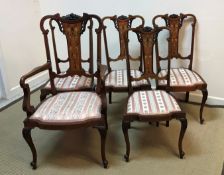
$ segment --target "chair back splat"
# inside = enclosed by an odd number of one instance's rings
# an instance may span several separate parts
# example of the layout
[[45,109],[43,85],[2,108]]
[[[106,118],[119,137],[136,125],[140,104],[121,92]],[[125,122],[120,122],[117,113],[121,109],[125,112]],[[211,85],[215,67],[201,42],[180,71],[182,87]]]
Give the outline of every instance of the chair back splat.
[[[169,87],[169,70],[168,73],[164,76],[158,76],[158,74],[154,72],[153,68],[154,48],[156,52],[156,57],[160,56],[159,55],[158,46],[157,44],[158,40],[157,38],[159,33],[163,30],[168,30],[169,32],[169,28],[165,27],[152,28],[150,27],[138,27],[136,28],[132,28],[127,30],[136,33],[139,42],[140,42],[142,50],[142,55],[143,67],[142,74],[140,77],[136,78],[132,77],[130,71],[130,61],[128,44],[128,40],[126,37],[126,45],[127,63],[127,67],[129,94],[130,96],[133,92],[132,81],[139,81],[144,79],[148,80],[149,79],[155,79],[156,81],[160,80],[164,80],[164,79],[168,81],[167,88],[168,91]],[[168,59],[168,69],[170,66],[170,59]],[[150,89],[152,89],[151,84],[149,85]],[[169,53],[167,57],[169,58]]]
[[[158,24],[157,26],[156,21],[160,18],[164,20],[167,27],[169,27],[170,31],[170,44],[169,46],[170,58],[188,59],[190,62],[188,68],[188,69],[192,70],[193,56],[194,44],[194,40],[196,21],[197,21],[195,16],[192,14],[182,14],[182,13],[179,15],[174,14],[170,15],[166,14],[167,15],[158,15],[153,18],[152,22],[154,27],[158,27]],[[179,53],[179,40],[180,30],[185,22],[188,22],[186,21],[191,21],[192,30],[191,37],[191,46],[189,55],[185,56],[184,56]],[[161,68],[159,65],[159,69],[161,70]]]

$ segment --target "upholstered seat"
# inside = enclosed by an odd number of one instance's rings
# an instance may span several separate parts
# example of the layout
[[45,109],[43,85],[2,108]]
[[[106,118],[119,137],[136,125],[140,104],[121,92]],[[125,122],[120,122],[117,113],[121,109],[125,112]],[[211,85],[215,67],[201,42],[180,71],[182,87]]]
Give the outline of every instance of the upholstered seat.
[[[90,77],[74,75],[75,76],[70,76],[63,78],[55,78],[54,80],[56,89],[59,90],[79,90],[84,89],[91,88],[92,82],[92,78]],[[45,87],[45,89],[50,89],[51,87],[50,83],[49,81]]]
[[[128,86],[127,74],[127,70],[115,70],[111,72],[107,75],[105,82],[105,86],[108,87],[123,88],[127,88]],[[132,86],[135,87],[137,87],[141,85],[147,84],[149,83],[145,80],[140,80],[142,81],[136,81],[132,82]],[[132,77],[136,78],[140,77],[142,73],[140,71],[136,70],[131,70],[131,73]]]
[[171,95],[164,91],[159,90],[155,90],[151,91],[147,90],[149,91],[137,91],[132,94],[129,98],[127,108],[127,114],[137,114],[150,116],[151,115],[157,115],[168,114],[174,112],[181,111],[181,110],[178,104],[174,98]]
[[96,93],[83,91],[81,92],[67,92],[58,94],[47,99],[37,110],[30,118],[32,121],[32,119],[39,120],[46,122],[59,122],[63,121],[68,122],[76,122],[85,121],[89,119],[93,119],[100,118],[101,116],[101,99]]
[[[172,68],[174,69],[170,69],[170,86],[172,87],[176,86],[181,87],[179,86],[186,87],[191,86],[204,84],[203,80],[200,77],[197,73],[188,69],[182,68]],[[167,70],[162,70],[159,74],[161,77],[167,74]],[[166,85],[167,81],[165,80],[159,80],[159,85]]]

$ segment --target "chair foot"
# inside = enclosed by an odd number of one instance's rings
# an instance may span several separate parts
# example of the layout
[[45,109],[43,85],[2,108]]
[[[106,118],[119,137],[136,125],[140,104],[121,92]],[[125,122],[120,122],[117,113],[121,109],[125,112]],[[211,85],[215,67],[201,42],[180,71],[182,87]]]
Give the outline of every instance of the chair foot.
[[181,160],[182,158],[183,160],[185,153],[183,151],[182,151],[179,156]]
[[101,140],[101,154],[103,166],[105,168],[109,167],[108,166],[108,161],[106,160],[105,149],[106,140],[107,128],[105,127],[100,127],[99,129],[98,127],[99,134],[100,132]]
[[103,166],[105,169],[108,168],[108,161],[106,160],[103,161]]
[[202,116],[205,103],[207,99],[208,93],[207,89],[203,89],[202,92],[203,97],[202,100],[200,110],[200,124],[203,124],[204,122],[203,116]]
[[183,118],[179,119],[181,123],[181,128],[179,138],[178,144],[179,152],[179,156],[182,160],[185,154],[183,150],[182,145],[183,138],[187,128],[187,119],[186,118]]
[[112,104],[112,92],[110,90],[109,95],[109,104]]
[[27,127],[23,128],[22,133],[25,140],[29,146],[31,150],[33,158],[32,162],[30,164],[34,170],[35,169],[37,168],[37,156],[36,149],[33,143],[33,141],[31,135],[31,128],[25,128]]
[[33,167],[31,168],[35,170],[37,167],[37,166],[36,162],[33,162],[33,161],[29,164]]
[[125,139],[126,145],[126,154],[124,156],[126,162],[130,161],[129,160],[130,150],[130,145],[128,133],[128,129],[130,128],[130,122],[127,122],[123,121],[122,124],[122,128]]
[[129,162],[129,155],[125,154],[124,157],[125,161],[128,162]]

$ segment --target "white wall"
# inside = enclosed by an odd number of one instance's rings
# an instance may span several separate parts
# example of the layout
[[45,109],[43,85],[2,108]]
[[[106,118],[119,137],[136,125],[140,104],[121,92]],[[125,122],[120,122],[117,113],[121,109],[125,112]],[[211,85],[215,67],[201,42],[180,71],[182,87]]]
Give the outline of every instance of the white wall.
[[[139,1],[133,0],[111,1],[100,0],[96,1],[88,0],[78,0],[74,1],[64,0],[54,0],[54,4],[49,0],[40,0],[41,15],[52,14],[59,12],[62,16],[72,12],[77,14],[81,14],[84,12],[97,14],[102,17],[104,16],[117,14],[118,15],[126,15],[131,14],[144,16],[147,25],[151,25],[151,21],[154,16],[158,14],[173,13],[191,13],[195,14],[198,20],[197,27],[193,68],[206,80],[208,84],[209,98],[208,103],[211,99],[216,100],[212,102],[224,104],[224,83],[220,78],[224,73],[223,64],[224,66],[224,47],[222,39],[224,28],[224,16],[223,11],[224,1],[220,0],[206,1],[201,1],[187,0],[189,1],[171,0],[167,1],[161,0],[143,0]],[[113,40],[114,36],[109,36],[109,39]],[[112,42],[108,44],[114,46]],[[113,46],[112,50],[116,50]]]
[[45,53],[42,36],[41,32],[39,28],[39,21],[41,17],[40,12],[39,0],[1,0],[0,13],[0,32],[1,54],[0,65],[4,68],[3,75],[5,82],[4,82],[6,93],[6,98],[11,99],[15,98],[21,95],[21,90],[19,86],[19,80],[22,75],[28,72],[35,67],[42,64],[46,62]]

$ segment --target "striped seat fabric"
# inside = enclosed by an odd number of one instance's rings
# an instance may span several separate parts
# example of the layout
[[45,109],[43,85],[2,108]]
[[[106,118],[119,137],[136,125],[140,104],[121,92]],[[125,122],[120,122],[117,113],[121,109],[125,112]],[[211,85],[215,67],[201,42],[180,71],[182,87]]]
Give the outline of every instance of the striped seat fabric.
[[89,119],[100,118],[101,116],[101,100],[99,96],[95,93],[91,92],[84,91],[80,92],[72,92],[60,93],[56,95],[51,97],[44,102],[31,117],[30,119],[35,119],[40,120],[46,122],[58,122],[62,121],[69,122],[84,121]]
[[128,101],[127,110],[127,114],[131,114],[150,115],[156,115],[167,114],[172,112],[181,111],[181,110],[178,104],[174,98],[171,95],[164,91],[158,90],[151,90],[149,91],[137,91],[133,93],[130,97]]
[[[127,74],[127,70],[115,70],[111,72],[110,72],[106,78],[105,82],[105,86],[108,87],[128,87]],[[144,84],[148,84],[147,80],[142,80],[138,81],[134,81],[132,82],[132,86],[136,87]],[[140,77],[142,73],[140,71],[136,70],[131,70],[131,73],[132,77],[136,78]]]
[[[188,69],[182,68],[175,68],[170,70],[170,86],[192,86],[200,84],[203,84],[203,82],[201,78],[199,77],[197,73]],[[159,74],[159,76],[165,76],[167,74],[167,70],[162,70]],[[167,81],[165,80],[159,80],[159,85],[166,85]]]
[[[54,80],[56,89],[59,90],[78,90],[82,89],[91,88],[92,83],[92,79],[91,77],[81,76],[81,77],[77,75],[73,75],[75,76],[70,76],[63,78],[55,78]],[[50,89],[51,87],[51,85],[49,81],[45,87],[46,89]]]

